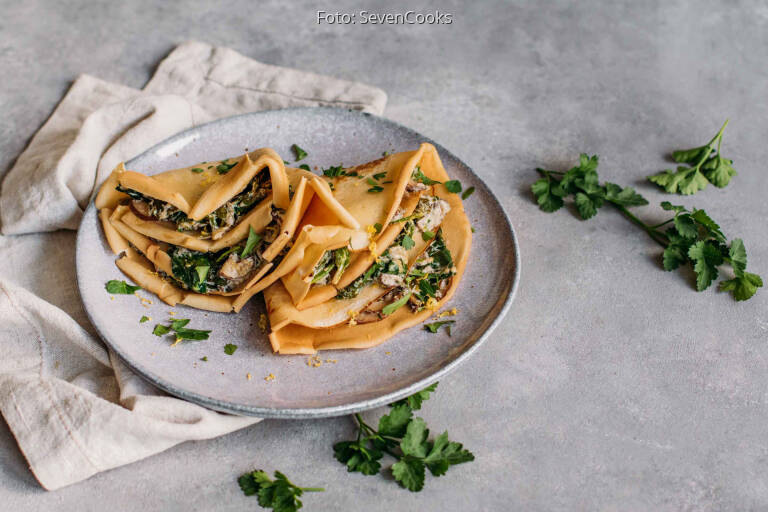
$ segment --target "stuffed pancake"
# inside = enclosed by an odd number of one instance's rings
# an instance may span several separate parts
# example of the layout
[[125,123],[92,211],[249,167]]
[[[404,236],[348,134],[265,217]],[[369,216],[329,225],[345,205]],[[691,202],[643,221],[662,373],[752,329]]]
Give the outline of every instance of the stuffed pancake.
[[[336,200],[366,229],[368,245],[364,250],[354,251],[352,246],[318,245],[307,251],[301,264],[264,290],[271,328],[270,340],[275,351],[281,353],[313,353],[320,349],[363,348],[379,344],[401,330],[424,320],[452,296],[464,270],[471,245],[471,230],[459,196],[448,191],[443,184],[449,180],[435,148],[429,144],[424,144],[416,151],[398,153],[356,168],[341,170],[331,183]],[[326,206],[313,200],[301,224],[314,228],[335,218]]]
[[127,170],[120,164],[102,186],[95,200],[106,238],[113,251],[121,257],[115,263],[135,281],[171,305],[178,303],[215,311],[231,311],[238,296],[269,274],[289,251],[298,225],[317,190],[324,196],[329,196],[328,186],[305,170],[286,168],[277,153],[267,148],[233,159],[204,163],[151,176]]

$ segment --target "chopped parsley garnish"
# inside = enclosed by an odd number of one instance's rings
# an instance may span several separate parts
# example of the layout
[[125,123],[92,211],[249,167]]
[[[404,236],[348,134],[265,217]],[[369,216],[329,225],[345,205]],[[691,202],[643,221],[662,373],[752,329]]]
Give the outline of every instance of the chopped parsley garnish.
[[169,326],[158,324],[154,327],[153,334],[157,336],[164,336],[172,331],[177,340],[194,340],[196,341],[208,339],[210,330],[205,330],[189,329],[185,327],[190,321],[189,319],[173,319]]
[[372,178],[368,177],[365,182],[372,186],[366,192],[373,193],[383,192],[383,188],[375,181]]
[[130,285],[123,280],[110,280],[105,284],[106,291],[112,294],[134,294],[136,291],[141,290],[141,286],[134,286]]
[[[412,173],[412,179],[425,185],[429,186],[439,184],[443,184],[449,192],[459,194],[462,190],[462,186],[459,180],[451,180],[444,182],[445,183],[427,177],[421,170],[419,166],[417,166]],[[474,187],[471,188],[474,192]]]
[[191,172],[196,173],[203,173],[204,171],[204,169],[200,168],[193,168],[192,167]]
[[330,167],[322,170],[322,173],[327,177],[336,177],[344,175],[343,168],[340,166],[332,166]]
[[411,236],[406,234],[403,238],[401,245],[407,250],[409,250],[415,246],[415,242]]
[[444,321],[438,321],[428,324],[424,324],[425,330],[426,330],[432,333],[437,333],[441,327],[446,326],[447,330],[450,336],[450,328],[451,324],[455,323],[455,320],[448,320]]
[[432,179],[423,174],[423,173],[418,165],[414,170],[412,174],[412,178],[413,180],[424,184],[429,186],[441,183],[441,182]]
[[474,455],[459,443],[449,441],[447,432],[442,433],[432,441],[428,441],[429,433],[426,423],[422,418],[413,417],[413,411],[419,409],[423,403],[437,387],[437,383],[403,400],[390,404],[391,411],[379,419],[378,430],[366,423],[360,414],[355,414],[358,428],[357,440],[339,442],[334,445],[334,455],[337,460],[346,466],[349,472],[359,472],[365,475],[375,475],[381,471],[381,460],[385,453],[397,460],[391,467],[393,477],[402,486],[413,492],[421,491],[424,485],[426,470],[435,476],[444,475],[451,466],[475,460]]
[[148,317],[145,315],[144,315],[140,318],[139,322],[142,323],[144,323],[148,321],[149,321],[149,317]]
[[385,172],[381,172],[373,175],[372,176],[375,180],[379,181],[387,175],[387,173]]
[[450,180],[445,182],[444,181],[444,185],[449,192],[457,194],[461,192],[462,190],[462,186],[459,180]]
[[373,226],[376,231],[376,233],[380,233],[382,229],[382,225],[379,223],[375,223]]
[[427,230],[426,230],[422,232],[422,237],[424,241],[427,241],[432,239],[433,237],[434,239],[435,234],[434,232]]
[[393,313],[407,303],[410,298],[412,292],[409,289],[401,298],[396,301],[389,304],[382,309],[383,315],[387,316]]
[[299,168],[304,170],[312,172],[311,171],[311,169],[308,164],[303,164],[299,165]]
[[157,336],[162,336],[169,333],[170,331],[170,327],[160,324],[155,325],[155,326],[153,330],[153,334]]
[[264,470],[256,470],[239,476],[238,483],[245,496],[257,496],[259,505],[264,508],[271,508],[275,512],[295,512],[304,505],[299,498],[305,492],[323,492],[324,488],[311,488],[299,487],[289,481],[283,473],[275,471],[275,480],[271,479]]
[[208,360],[207,356],[203,356],[200,360],[205,362],[209,361]]
[[231,164],[227,161],[230,159],[224,159],[216,168],[218,174],[227,174],[231,169],[237,165],[237,162],[231,163]]
[[236,345],[229,343],[224,346],[224,350],[225,354],[230,355],[234,354],[238,347],[238,345]]
[[291,147],[295,154],[297,162],[302,160],[308,156],[308,153],[296,144],[293,144]]
[[476,187],[472,186],[468,188],[462,193],[461,198],[463,200],[465,200],[472,195],[475,192],[475,188]]

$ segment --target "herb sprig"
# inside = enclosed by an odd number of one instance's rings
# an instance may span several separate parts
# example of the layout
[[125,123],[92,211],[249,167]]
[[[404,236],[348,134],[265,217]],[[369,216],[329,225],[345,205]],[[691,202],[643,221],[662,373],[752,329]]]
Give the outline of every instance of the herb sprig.
[[256,470],[242,475],[238,479],[238,483],[243,493],[247,496],[257,496],[259,505],[265,508],[270,508],[277,512],[294,512],[303,507],[303,503],[299,498],[305,492],[322,492],[326,489],[315,487],[300,487],[293,484],[282,472],[274,471],[275,480],[271,479],[264,470]]
[[[759,275],[746,272],[747,259],[745,245],[739,237],[729,243],[718,224],[703,210],[695,209],[690,210],[665,201],[660,204],[664,210],[674,212],[674,217],[658,224],[648,225],[629,211],[627,207],[648,204],[647,200],[630,187],[623,187],[607,182],[600,186],[597,171],[598,157],[581,154],[579,164],[566,172],[536,169],[543,177],[532,185],[532,190],[541,210],[552,213],[564,206],[564,198],[573,195],[579,215],[584,219],[592,218],[605,203],[610,203],[632,222],[641,228],[655,241],[664,248],[662,261],[664,268],[669,271],[690,263],[696,275],[696,290],[702,291],[710,286],[719,274],[718,267],[725,264],[730,266],[734,275],[733,279],[722,281],[719,286],[720,290],[731,292],[735,300],[742,301],[751,298],[763,283]],[[709,152],[706,145],[698,150]],[[669,224],[673,225],[665,230],[660,229]]]
[[727,119],[719,132],[706,144],[702,146],[688,149],[674,151],[671,156],[675,162],[688,165],[678,166],[676,172],[669,169],[657,174],[648,176],[648,180],[662,187],[666,192],[687,195],[691,195],[703,189],[710,183],[719,188],[727,186],[733,176],[737,174],[732,166],[733,160],[722,157],[720,150],[724,130],[728,123]]
[[426,423],[422,418],[413,416],[413,411],[421,408],[423,401],[427,400],[437,387],[437,382],[424,390],[392,404],[390,412],[380,418],[377,429],[366,423],[360,414],[355,414],[358,430],[356,440],[339,442],[334,445],[335,459],[346,465],[349,472],[359,472],[365,475],[375,475],[381,471],[381,460],[385,453],[397,459],[391,468],[392,474],[398,483],[412,492],[417,492],[423,489],[427,468],[434,477],[444,475],[451,466],[474,460],[474,455],[463,447],[460,443],[449,441],[447,432],[442,433],[432,441],[428,441],[429,433]]

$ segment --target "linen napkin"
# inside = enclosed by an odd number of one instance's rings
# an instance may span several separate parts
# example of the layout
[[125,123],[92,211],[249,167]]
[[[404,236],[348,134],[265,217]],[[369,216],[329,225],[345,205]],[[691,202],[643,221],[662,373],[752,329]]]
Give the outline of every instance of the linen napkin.
[[0,348],[0,409],[39,483],[50,491],[85,479],[96,473],[142,459],[184,441],[216,437],[254,423],[260,419],[221,414],[167,395],[137,377],[95,338],[76,291],[74,260],[74,233],[55,230],[75,230],[94,190],[118,162],[127,160],[183,129],[225,116],[261,110],[298,106],[335,106],[382,114],[387,99],[382,90],[362,84],[260,63],[229,49],[190,41],[171,51],[142,91],[83,75],[79,77],[8,173],[0,191],[0,262]]

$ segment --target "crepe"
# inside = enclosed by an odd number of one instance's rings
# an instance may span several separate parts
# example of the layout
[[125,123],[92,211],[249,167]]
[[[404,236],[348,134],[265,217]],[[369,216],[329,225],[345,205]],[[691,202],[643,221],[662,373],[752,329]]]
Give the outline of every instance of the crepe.
[[[333,182],[334,197],[361,225],[369,227],[378,225],[379,229],[369,231],[369,246],[355,255],[341,277],[334,282],[307,290],[307,280],[322,249],[333,250],[333,245],[306,248],[302,263],[264,291],[271,328],[270,339],[274,351],[283,354],[299,353],[311,354],[321,349],[364,348],[379,344],[403,329],[425,320],[452,296],[463,274],[470,250],[472,234],[460,197],[448,191],[442,183],[449,180],[435,148],[429,144],[422,144],[419,150],[397,154],[348,170]],[[316,226],[333,218],[323,205],[311,203],[301,224]],[[367,192],[377,185],[382,191]],[[368,180],[378,174],[378,179]]]
[[[232,311],[238,296],[274,270],[288,251],[301,218],[315,195],[328,198],[326,208],[337,213],[338,223],[348,223],[350,232],[359,226],[331,195],[329,186],[307,171],[285,167],[281,158],[272,149],[264,148],[238,158],[203,163],[150,176],[127,170],[121,163],[101,187],[95,201],[108,243],[115,254],[122,255],[116,264],[128,275],[143,287],[152,291],[169,304],[181,303],[214,311]],[[237,301],[239,311],[248,298]],[[291,270],[283,265],[283,273]]]

